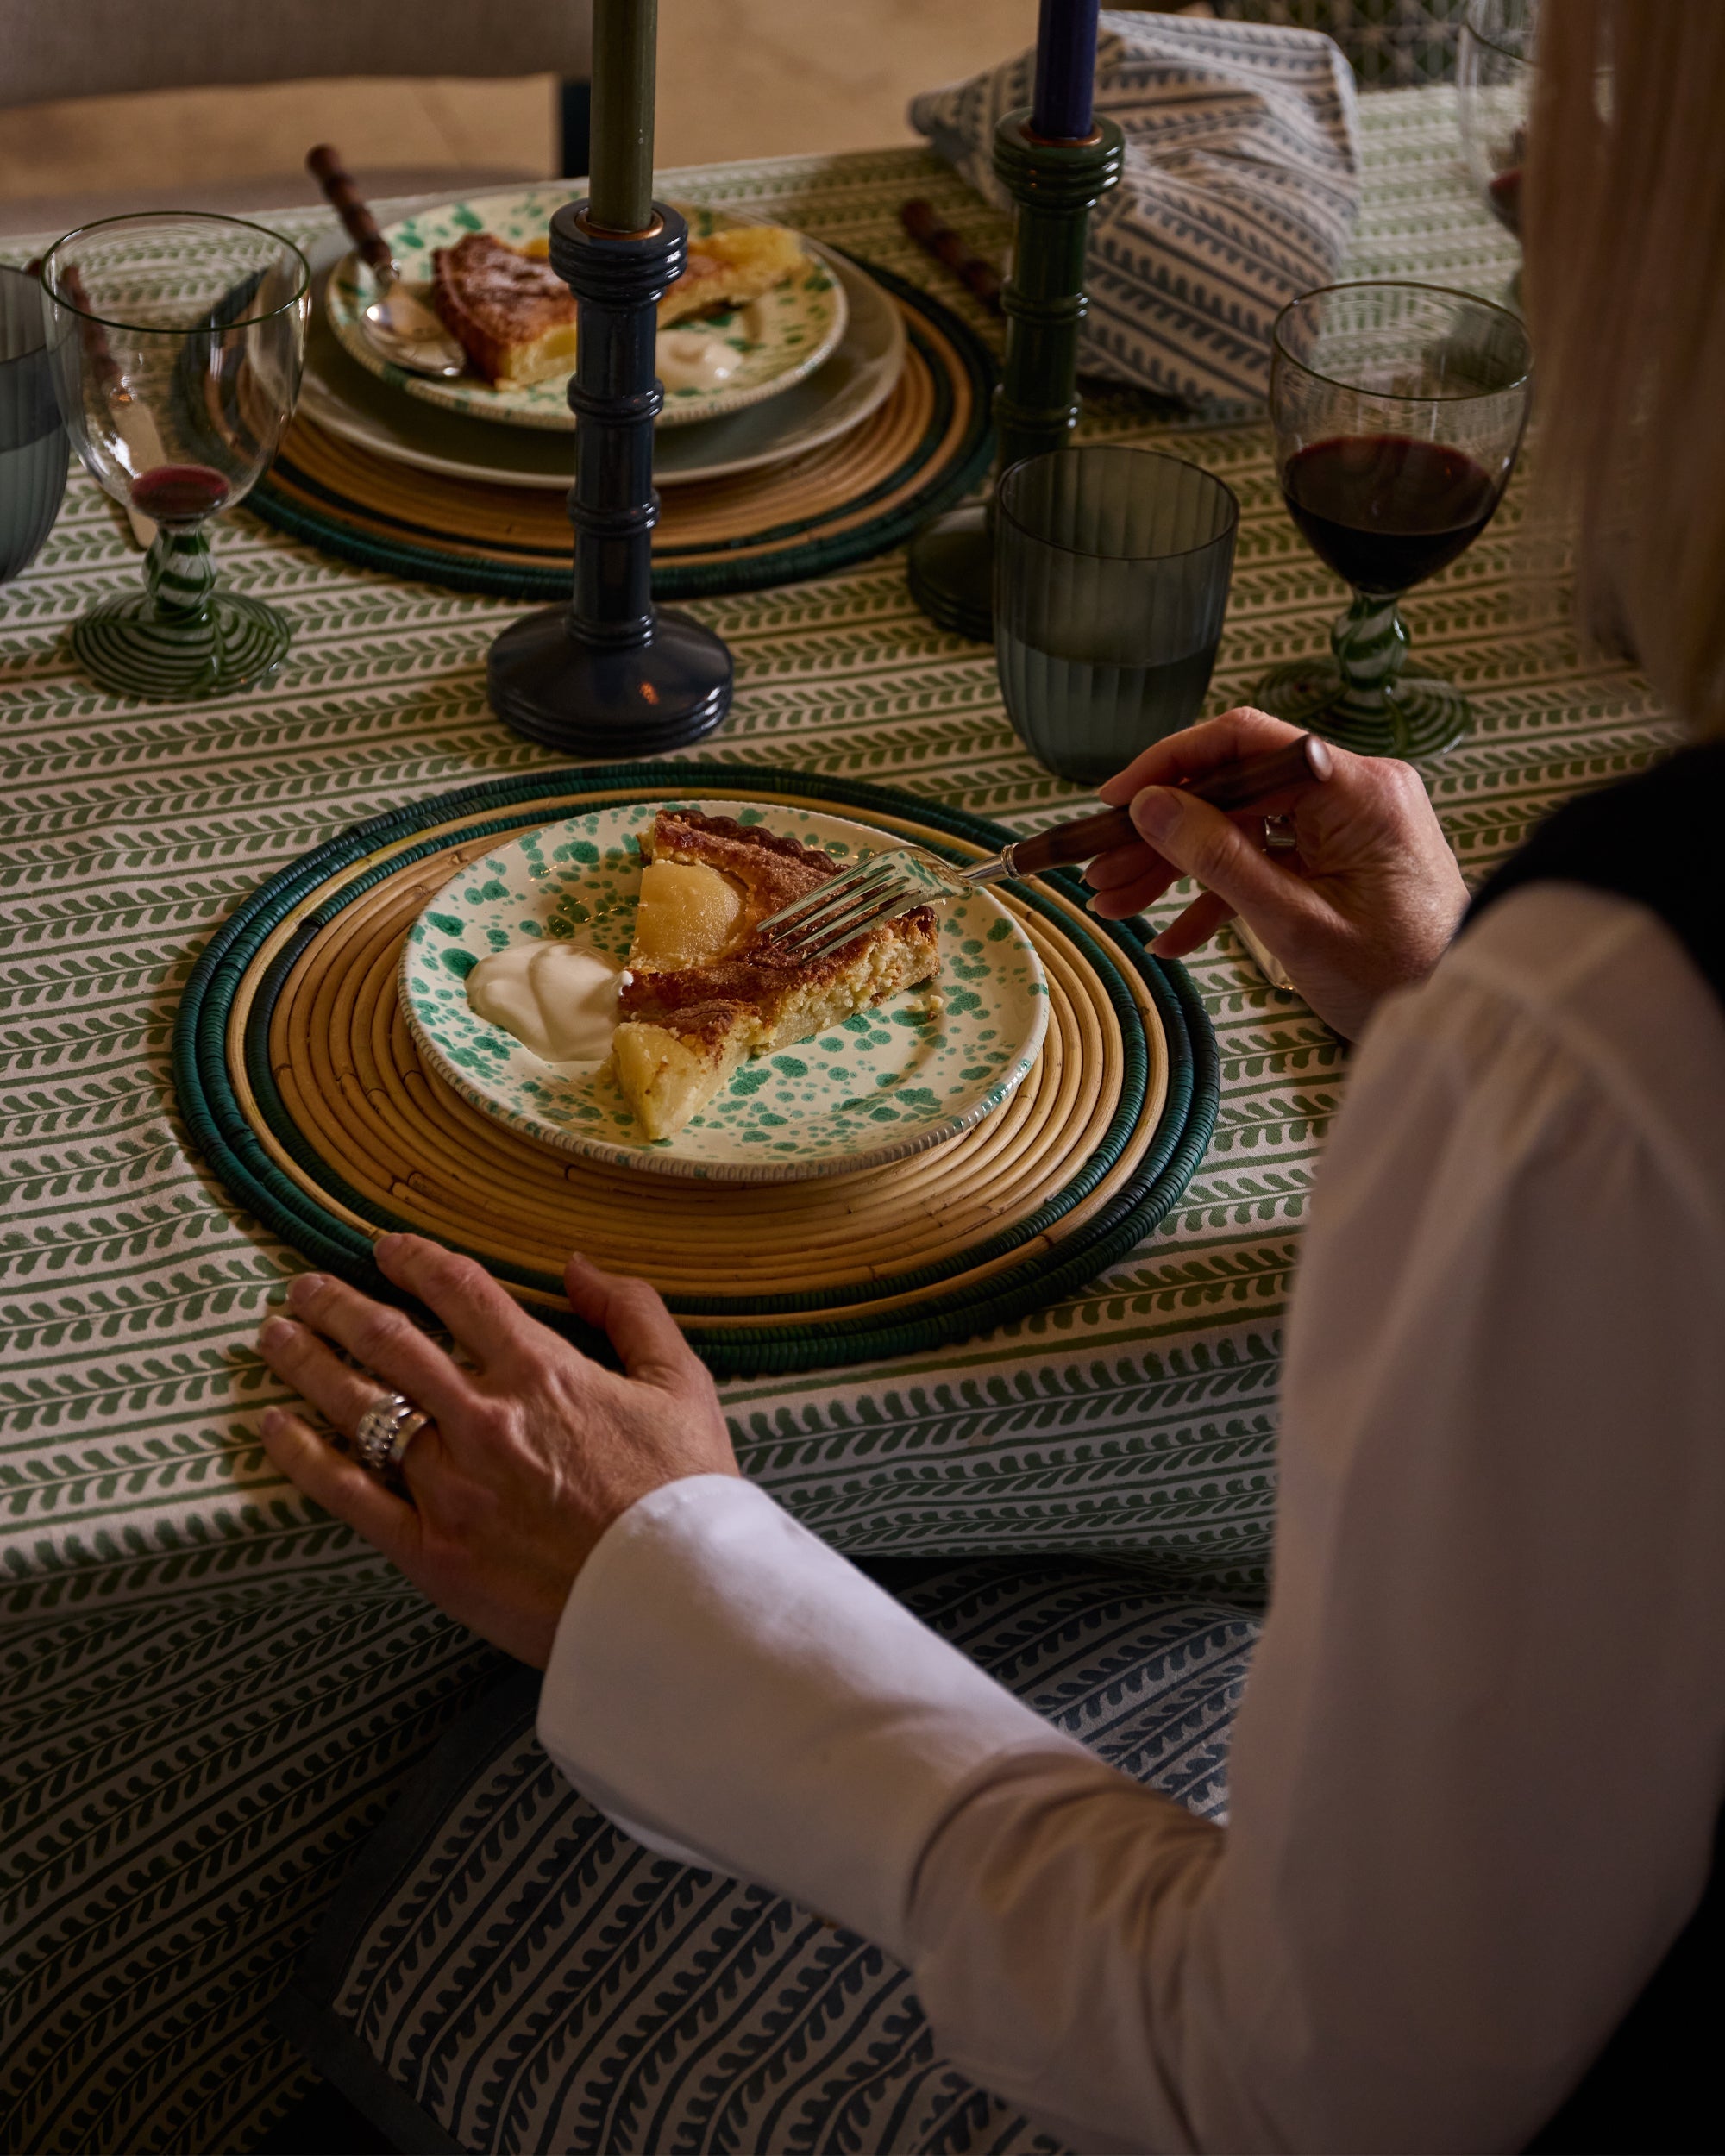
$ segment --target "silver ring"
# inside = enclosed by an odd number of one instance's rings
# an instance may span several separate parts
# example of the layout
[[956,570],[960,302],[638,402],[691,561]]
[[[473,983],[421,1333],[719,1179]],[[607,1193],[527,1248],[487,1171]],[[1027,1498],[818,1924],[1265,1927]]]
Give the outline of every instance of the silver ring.
[[411,1440],[430,1420],[400,1394],[393,1392],[374,1404],[361,1418],[354,1432],[355,1449],[361,1463],[369,1472],[380,1475],[389,1469],[398,1469]]
[[1291,818],[1284,815],[1264,817],[1264,845],[1271,850],[1291,850],[1297,845],[1297,835],[1294,829]]

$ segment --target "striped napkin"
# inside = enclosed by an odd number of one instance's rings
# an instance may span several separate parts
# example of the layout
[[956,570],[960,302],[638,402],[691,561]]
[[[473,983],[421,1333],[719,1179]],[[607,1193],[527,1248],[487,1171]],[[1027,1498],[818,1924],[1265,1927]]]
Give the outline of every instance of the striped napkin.
[[[1287,299],[1334,279],[1358,208],[1360,155],[1353,76],[1337,45],[1322,34],[1277,26],[1107,11],[1101,16],[1095,109],[1120,125],[1126,144],[1123,179],[1092,213],[1088,260],[1089,308],[1080,341],[1080,369],[1197,403],[1262,399],[1268,391],[1270,324]],[[979,191],[1004,209],[1012,206],[991,166],[994,124],[1004,113],[1031,103],[1034,56],[1032,52],[964,83],[922,94],[910,106],[910,122]]]

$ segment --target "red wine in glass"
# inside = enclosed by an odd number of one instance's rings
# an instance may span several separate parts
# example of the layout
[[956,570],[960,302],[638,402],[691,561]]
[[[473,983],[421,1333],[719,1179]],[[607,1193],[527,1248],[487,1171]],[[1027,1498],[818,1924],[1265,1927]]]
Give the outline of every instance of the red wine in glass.
[[1376,595],[1396,595],[1440,571],[1463,553],[1490,520],[1497,504],[1499,486],[1479,463],[1458,448],[1396,435],[1335,437],[1303,447],[1289,459],[1282,473],[1282,487],[1294,520],[1320,557],[1358,592]]
[[1468,730],[1469,701],[1455,683],[1409,659],[1409,636],[1397,609],[1399,595],[1454,561],[1493,517],[1515,463],[1527,414],[1531,348],[1525,324],[1515,314],[1466,293],[1394,279],[1368,279],[1327,287],[1291,301],[1273,326],[1270,410],[1281,486],[1296,527],[1320,560],[1353,588],[1351,604],[1331,627],[1329,655],[1281,661],[1256,684],[1250,700],[1263,709],[1367,755],[1419,757],[1440,755]]
[[1522,167],[1518,164],[1495,174],[1488,185],[1488,203],[1494,215],[1518,239],[1521,235],[1521,202]]
[[167,526],[193,524],[222,508],[229,496],[229,484],[221,474],[205,467],[194,464],[168,464],[152,468],[132,479],[129,492],[131,503],[142,515]]
[[1506,160],[1494,170],[1487,185],[1487,200],[1493,215],[1519,240],[1521,234],[1521,202],[1527,137],[1526,127],[1516,127],[1510,139]]

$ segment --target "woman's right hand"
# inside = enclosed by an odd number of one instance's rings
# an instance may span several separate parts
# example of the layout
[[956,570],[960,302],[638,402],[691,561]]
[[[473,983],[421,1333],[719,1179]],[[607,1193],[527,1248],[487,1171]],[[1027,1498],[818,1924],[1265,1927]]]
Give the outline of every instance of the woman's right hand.
[[[1428,974],[1452,939],[1468,900],[1461,874],[1418,774],[1407,763],[1332,749],[1333,775],[1289,787],[1245,812],[1226,815],[1180,787],[1225,767],[1287,745],[1302,730],[1261,712],[1240,707],[1156,743],[1099,790],[1107,804],[1129,806],[1142,843],[1113,849],[1089,864],[1093,912],[1119,919],[1149,907],[1182,876],[1192,876],[1202,892],[1151,945],[1158,956],[1182,957],[1235,913],[1273,950],[1310,1006],[1340,1034],[1356,1038],[1381,997]],[[1295,842],[1290,849],[1265,851],[1264,817],[1287,818]]]

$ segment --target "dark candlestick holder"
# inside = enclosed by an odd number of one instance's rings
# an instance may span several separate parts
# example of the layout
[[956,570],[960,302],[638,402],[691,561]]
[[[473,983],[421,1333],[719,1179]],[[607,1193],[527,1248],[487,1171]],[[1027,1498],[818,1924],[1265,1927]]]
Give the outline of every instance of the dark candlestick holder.
[[[1004,115],[996,127],[993,165],[1017,205],[1013,268],[1001,298],[1007,327],[1003,370],[993,405],[997,439],[996,476],[1022,459],[1063,447],[1077,422],[1076,355],[1079,325],[1086,310],[1085,256],[1090,210],[1121,175],[1124,141],[1117,124],[1100,118],[1090,139],[1075,142],[1042,141],[1031,133],[1028,107]],[[930,521],[913,539],[908,557],[908,586],[919,607],[943,629],[981,642],[993,638],[993,539],[991,505],[972,503]]]
[[654,225],[641,234],[618,235],[591,227],[585,201],[558,210],[550,224],[550,264],[576,295],[579,311],[577,357],[568,398],[578,421],[569,517],[574,531],[573,593],[568,605],[540,609],[513,624],[492,642],[486,671],[490,702],[498,717],[517,731],[557,750],[624,761],[698,742],[720,724],[731,702],[732,659],[724,641],[682,611],[655,608],[651,598],[651,533],[660,510],[652,479],[653,427],[664,399],[656,364],[656,303],[685,266],[687,222],[670,206],[656,203]]

